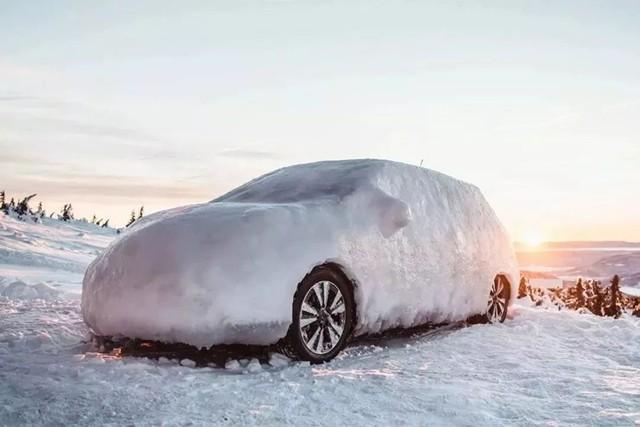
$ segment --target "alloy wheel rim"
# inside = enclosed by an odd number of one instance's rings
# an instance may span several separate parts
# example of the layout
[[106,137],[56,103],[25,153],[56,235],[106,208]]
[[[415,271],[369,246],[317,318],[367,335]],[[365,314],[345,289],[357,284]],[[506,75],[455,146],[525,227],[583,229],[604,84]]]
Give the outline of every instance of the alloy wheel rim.
[[491,289],[488,301],[488,317],[491,323],[498,323],[502,321],[507,309],[507,297],[504,293],[506,288],[501,278],[499,277],[495,279]]
[[346,310],[343,294],[337,286],[331,281],[319,281],[309,288],[304,297],[299,313],[299,328],[303,343],[310,352],[321,355],[331,352],[337,346],[345,332]]

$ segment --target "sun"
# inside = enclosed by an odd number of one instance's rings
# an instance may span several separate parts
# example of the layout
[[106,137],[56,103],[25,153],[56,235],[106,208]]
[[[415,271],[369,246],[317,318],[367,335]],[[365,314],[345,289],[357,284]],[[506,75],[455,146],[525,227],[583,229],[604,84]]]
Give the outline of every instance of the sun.
[[523,241],[527,247],[535,248],[540,247],[545,240],[542,234],[538,232],[534,231],[530,231],[526,233],[525,233],[523,237]]

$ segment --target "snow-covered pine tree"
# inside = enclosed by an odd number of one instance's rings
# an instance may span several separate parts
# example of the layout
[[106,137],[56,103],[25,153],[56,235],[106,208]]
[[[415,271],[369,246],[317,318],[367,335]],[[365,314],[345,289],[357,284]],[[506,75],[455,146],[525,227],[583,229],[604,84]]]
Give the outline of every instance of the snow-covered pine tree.
[[618,318],[621,314],[620,299],[619,283],[620,279],[618,275],[614,275],[611,281],[611,285],[609,289],[610,298],[609,299],[609,303],[605,309],[605,315]]
[[97,218],[95,214],[93,214],[91,222],[92,224],[96,224]]
[[74,219],[72,207],[71,203],[67,204],[66,203],[61,211],[60,219],[64,221],[69,221],[73,219]]
[[576,284],[576,298],[575,302],[577,307],[575,308],[582,308],[586,306],[585,290],[584,289],[583,285],[582,278],[579,278]]
[[131,226],[136,220],[136,215],[135,210],[132,210],[131,213],[130,219],[126,226],[127,227]]
[[5,200],[5,191],[3,190],[1,191],[0,192],[0,210],[6,213],[8,213],[8,207]]
[[138,220],[142,218],[144,214],[144,206],[141,206],[139,212],[137,220],[138,218]]
[[599,281],[593,281],[592,285],[593,287],[595,296],[593,313],[599,316],[603,316],[604,314],[605,297],[605,293]]
[[102,224],[102,228],[105,228],[109,226],[109,219],[108,219]]
[[563,293],[563,297],[566,304],[568,308],[575,310],[579,308],[577,287],[579,282],[581,285],[581,280],[579,279],[575,286],[570,287]]
[[36,196],[36,194],[32,194],[22,199],[17,205],[15,209],[15,211],[18,215],[20,217],[31,213],[31,211],[29,207],[29,201]]

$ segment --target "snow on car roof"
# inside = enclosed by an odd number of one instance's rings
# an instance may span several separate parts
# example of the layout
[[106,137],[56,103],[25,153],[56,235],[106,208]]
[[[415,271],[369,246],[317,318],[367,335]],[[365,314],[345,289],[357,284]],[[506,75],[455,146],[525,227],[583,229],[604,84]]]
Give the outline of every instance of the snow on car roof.
[[435,177],[464,185],[471,185],[435,171],[412,165],[387,160],[373,159],[354,159],[352,160],[340,160],[324,161],[290,166],[279,169],[259,177],[213,200],[212,202],[225,202],[286,203],[328,197],[341,199],[354,192],[357,188],[367,185],[372,185],[375,178],[386,165],[392,165],[415,170],[422,170],[431,177]]

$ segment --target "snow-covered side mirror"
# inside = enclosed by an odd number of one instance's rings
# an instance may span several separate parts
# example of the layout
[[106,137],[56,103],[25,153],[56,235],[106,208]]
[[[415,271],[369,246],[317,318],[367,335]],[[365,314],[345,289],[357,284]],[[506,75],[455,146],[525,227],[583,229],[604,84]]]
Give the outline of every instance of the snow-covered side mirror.
[[385,238],[389,238],[398,231],[408,225],[412,218],[411,210],[407,204],[401,200],[391,196],[377,188],[372,188],[369,195],[367,208],[375,214],[375,220],[379,230]]

